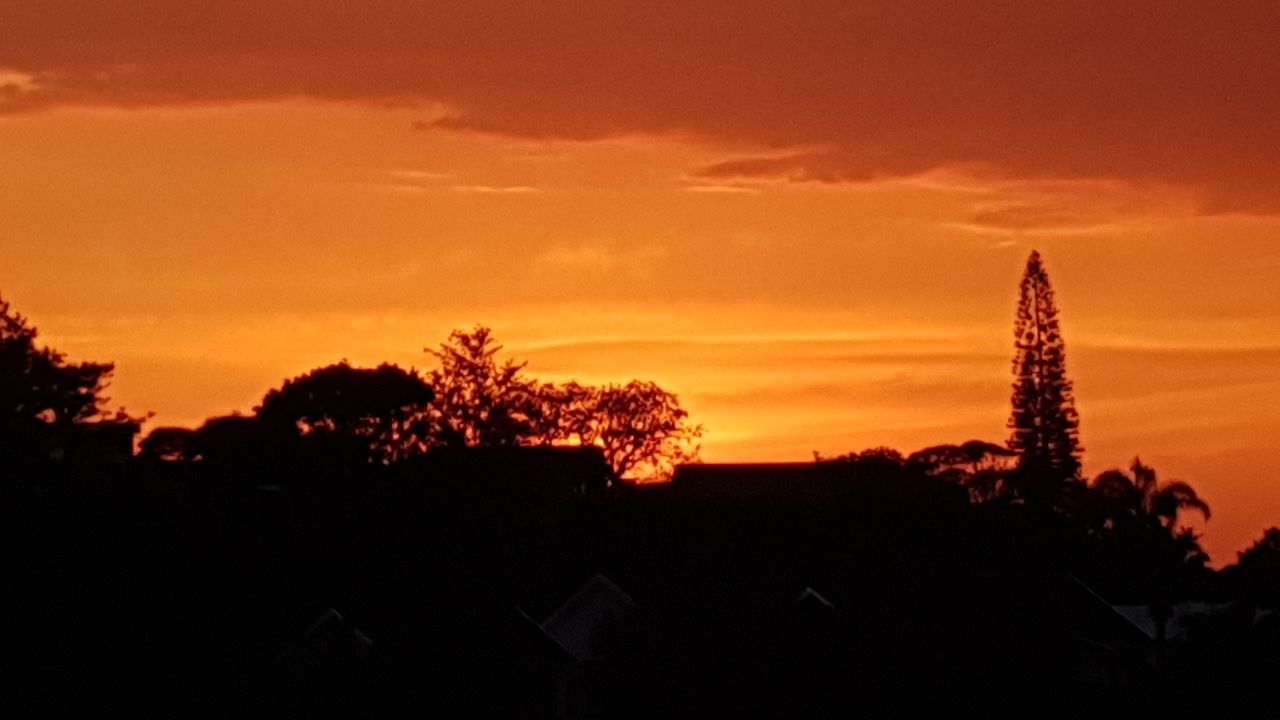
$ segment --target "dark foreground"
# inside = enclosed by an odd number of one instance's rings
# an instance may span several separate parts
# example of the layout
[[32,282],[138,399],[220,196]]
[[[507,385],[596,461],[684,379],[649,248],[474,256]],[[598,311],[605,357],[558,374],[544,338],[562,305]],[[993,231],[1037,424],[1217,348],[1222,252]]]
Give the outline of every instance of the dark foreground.
[[[1249,708],[1277,717],[1280,656],[1275,619],[1211,573],[1169,598],[1140,568],[1091,547],[1055,515],[1017,507],[972,506],[955,488],[863,469],[785,469],[692,473],[666,487],[611,485],[590,452],[502,451],[441,455],[411,464],[356,473],[138,463],[106,470],[36,469],[6,480],[0,515],[5,705],[23,714],[123,713],[170,716],[711,717],[1089,716],[1093,717],[1216,716]],[[1217,609],[1173,641],[1154,638],[1111,607],[1200,599]]]

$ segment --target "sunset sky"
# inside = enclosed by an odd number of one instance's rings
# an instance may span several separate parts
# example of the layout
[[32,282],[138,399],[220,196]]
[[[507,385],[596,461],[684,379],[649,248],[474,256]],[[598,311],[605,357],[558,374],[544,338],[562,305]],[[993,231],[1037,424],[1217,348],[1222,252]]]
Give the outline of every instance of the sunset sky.
[[1280,518],[1280,475],[1274,468],[1280,413],[1280,4],[1167,0],[1039,2],[609,2],[232,0],[218,2],[9,0],[0,4],[0,291],[73,358],[115,361],[114,401],[157,415],[148,425],[195,424],[210,415],[248,409],[281,378],[336,360],[430,365],[422,351],[455,329],[486,323],[535,376],[551,380],[655,380],[677,393],[706,429],[705,460],[792,460],[885,444],[908,450],[931,444],[1006,437],[1016,287],[1029,250],[1040,249],[1056,287],[1090,475],[1140,456],[1167,477],[1190,480],[1215,509],[1204,544],[1221,564]]

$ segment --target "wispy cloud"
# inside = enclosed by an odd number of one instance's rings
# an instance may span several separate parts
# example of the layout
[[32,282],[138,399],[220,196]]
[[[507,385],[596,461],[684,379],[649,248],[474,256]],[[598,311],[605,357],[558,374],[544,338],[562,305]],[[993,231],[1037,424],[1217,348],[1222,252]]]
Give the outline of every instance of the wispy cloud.
[[1019,238],[1076,237],[1119,233],[1126,229],[1126,225],[1119,223],[1104,223],[1088,225],[1065,226],[1061,225],[1040,227],[1006,227],[978,222],[950,222],[940,223],[940,227],[959,230],[977,235],[1002,238],[999,247],[1010,247],[1014,245],[1012,239]]
[[505,186],[483,185],[454,185],[449,188],[452,192],[472,194],[531,194],[541,192],[539,188],[525,185]]
[[686,192],[705,194],[746,195],[758,195],[763,191],[759,188],[745,185],[723,184],[700,184],[691,186],[684,188]]
[[448,173],[411,169],[405,170],[393,170],[389,174],[392,178],[400,180],[419,181],[432,181],[450,179],[454,177],[452,173]]
[[421,194],[437,192],[439,189],[428,185],[406,184],[402,183],[400,184],[381,184],[374,186],[379,190],[386,192],[401,194]]
[[1111,180],[1012,180],[995,178],[986,180],[986,193],[968,204],[968,214],[964,218],[940,223],[944,227],[1007,241],[1022,238],[1093,236],[1148,229],[1160,221],[1194,214],[1197,203],[1184,192],[1156,183],[1141,184]]
[[0,68],[0,108],[7,104],[17,104],[25,100],[29,96],[39,91],[41,87],[37,80],[35,75],[11,69]]
[[0,68],[0,90],[22,93],[34,92],[40,87],[36,80],[36,76],[30,73],[6,68]]

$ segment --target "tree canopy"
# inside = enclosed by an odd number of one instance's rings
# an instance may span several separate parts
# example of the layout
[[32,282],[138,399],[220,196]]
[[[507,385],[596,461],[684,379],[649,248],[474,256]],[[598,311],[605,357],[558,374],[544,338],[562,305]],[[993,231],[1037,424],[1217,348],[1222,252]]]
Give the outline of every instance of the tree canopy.
[[425,349],[440,365],[428,374],[428,381],[436,395],[426,414],[427,446],[484,446],[525,444],[536,441],[547,431],[537,423],[542,410],[536,383],[522,374],[524,364],[509,359],[499,365],[496,356],[503,346],[496,344],[489,328],[479,326],[470,332],[456,330],[436,349]]
[[653,382],[634,380],[626,383],[591,386],[574,382],[542,383],[524,374],[525,363],[498,359],[502,346],[497,344],[490,329],[479,325],[470,332],[457,330],[437,349],[427,349],[440,363],[427,377],[438,395],[426,413],[427,446],[580,445],[599,447],[619,478],[654,479],[668,478],[677,464],[697,459],[702,427],[691,423],[677,396]]
[[1174,528],[1181,512],[1185,510],[1198,511],[1206,521],[1211,515],[1209,506],[1191,485],[1183,481],[1159,481],[1156,471],[1135,458],[1131,465],[1129,474],[1116,470],[1104,471],[1093,480],[1091,488],[1108,523],[1116,525],[1132,522],[1158,523],[1170,529]]
[[368,453],[372,459],[393,461],[406,455],[416,438],[411,419],[436,398],[432,388],[417,372],[386,363],[374,368],[357,368],[344,361],[314,370],[287,381],[278,389],[270,390],[255,410],[260,421],[284,428],[293,428],[301,437],[324,444],[349,443],[356,454]]
[[155,459],[202,461],[236,465],[287,460],[306,464],[353,465],[388,462],[404,457],[416,443],[419,432],[412,421],[435,398],[432,389],[418,373],[385,363],[375,368],[359,368],[343,362],[319,368],[285,381],[280,388],[269,391],[251,415],[233,415],[211,418],[194,431],[181,428],[157,428],[141,443],[141,455]]
[[677,464],[697,459],[702,427],[691,423],[677,396],[652,382],[638,380],[601,386],[540,382],[524,373],[525,363],[497,357],[502,349],[488,328],[478,327],[471,331],[455,331],[436,349],[426,350],[439,364],[424,376],[387,363],[374,368],[356,368],[344,361],[305,373],[268,392],[252,414],[212,418],[196,429],[157,428],[141,444],[141,455],[155,459],[241,464],[262,460],[293,458],[301,462],[340,464],[397,461],[439,448],[554,445],[598,447],[617,476],[641,480],[668,478]]
[[542,440],[546,443],[576,444],[599,447],[619,477],[665,478],[670,476],[676,465],[697,459],[698,453],[697,441],[703,432],[702,427],[688,423],[688,413],[681,406],[677,396],[653,382],[634,380],[627,383],[592,387],[571,383],[561,386],[543,385],[539,398],[544,409],[541,417],[547,420]]
[[69,362],[65,354],[37,344],[38,330],[0,296],[0,457],[9,462],[46,460],[76,428],[94,424],[123,424],[139,422],[121,409],[112,411],[105,408],[109,400],[104,394],[114,367],[111,363]]
[[[1019,454],[1019,466],[1034,483],[1052,485],[1079,477],[1081,450],[1078,441],[1078,414],[1075,407],[1072,383],[1066,375],[1065,346],[1059,324],[1054,292],[1039,253],[1033,251],[1028,260],[1020,287],[1020,296],[1015,325],[1015,354],[1012,364],[1015,377],[1011,401],[1012,408],[1008,426],[1011,431],[1007,446]],[[1028,491],[1052,489],[1032,487]]]

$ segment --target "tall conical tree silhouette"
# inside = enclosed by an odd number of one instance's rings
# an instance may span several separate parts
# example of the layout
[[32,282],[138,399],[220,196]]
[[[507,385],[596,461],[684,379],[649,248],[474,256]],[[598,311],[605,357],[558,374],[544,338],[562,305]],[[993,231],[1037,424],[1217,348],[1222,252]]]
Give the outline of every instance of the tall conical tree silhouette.
[[1054,293],[1039,253],[1034,250],[1029,257],[1021,284],[1020,299],[1015,325],[1014,376],[1011,416],[1008,425],[1011,430],[1008,447],[1019,453],[1019,468],[1034,478],[1061,482],[1079,478],[1081,448],[1078,443],[1078,414],[1075,408],[1072,383],[1066,376],[1064,343],[1060,330]]

